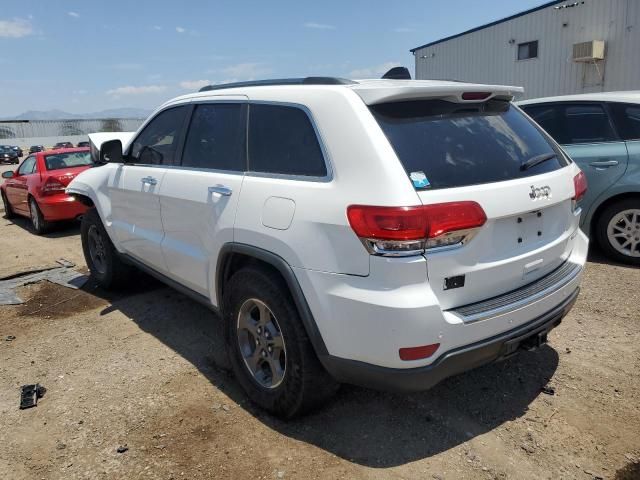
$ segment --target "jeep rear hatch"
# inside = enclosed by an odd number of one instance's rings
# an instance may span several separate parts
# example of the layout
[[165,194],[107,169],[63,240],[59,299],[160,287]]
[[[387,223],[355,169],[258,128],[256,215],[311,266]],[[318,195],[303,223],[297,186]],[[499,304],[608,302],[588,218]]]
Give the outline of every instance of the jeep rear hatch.
[[[447,98],[429,98],[380,103],[370,106],[371,111],[392,146],[425,207],[424,214],[444,226],[437,232],[429,230],[426,252],[429,281],[444,310],[494,297],[532,282],[554,270],[569,256],[571,245],[570,238],[577,224],[573,206],[575,172],[568,159],[549,137],[508,101],[490,93],[484,101],[478,94],[475,101],[457,101],[465,91]],[[483,215],[472,205],[478,205]],[[443,208],[432,208],[443,204]]]

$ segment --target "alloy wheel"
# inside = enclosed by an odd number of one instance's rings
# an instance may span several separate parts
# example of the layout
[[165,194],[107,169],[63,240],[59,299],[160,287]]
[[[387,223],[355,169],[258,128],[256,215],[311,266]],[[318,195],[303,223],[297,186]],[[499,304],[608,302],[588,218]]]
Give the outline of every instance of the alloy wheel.
[[286,371],[286,351],[284,339],[275,315],[263,302],[257,299],[252,298],[245,301],[240,308],[238,315],[236,328],[238,344],[246,367],[254,379],[264,388],[273,389],[279,386],[284,379]]
[[634,257],[640,257],[640,209],[628,209],[619,212],[611,218],[607,227],[607,237],[609,242],[614,249],[625,256]]
[[96,225],[91,225],[88,230],[87,240],[88,239],[89,254],[94,267],[98,273],[103,274],[106,272],[106,247],[103,235],[102,234]]
[[38,209],[37,205],[34,200],[31,200],[30,205],[30,216],[34,230],[37,232],[40,230],[40,217],[38,213]]

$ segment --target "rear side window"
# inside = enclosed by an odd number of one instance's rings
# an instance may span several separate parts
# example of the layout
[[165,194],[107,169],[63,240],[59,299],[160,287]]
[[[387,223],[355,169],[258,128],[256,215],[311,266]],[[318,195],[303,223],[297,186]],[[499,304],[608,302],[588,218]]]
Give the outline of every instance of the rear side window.
[[555,104],[524,106],[523,109],[559,143],[565,145],[587,143],[598,143],[618,140],[616,136],[607,113],[601,104],[578,104],[572,103],[570,104]]
[[149,165],[173,165],[175,161],[176,153],[185,119],[187,108],[185,105],[164,110],[152,119],[138,136],[132,146],[130,154],[130,162],[135,163]]
[[616,136],[614,132],[608,116],[602,105],[592,104],[584,105],[567,105],[565,112],[566,118],[567,128],[570,144],[579,143],[597,143],[615,140]]
[[327,173],[325,162],[315,131],[308,116],[302,109],[288,106],[261,104],[251,104],[249,114],[249,138],[248,142],[249,162],[249,170],[254,172],[319,177],[325,177]]
[[182,161],[182,166],[233,171],[245,171],[246,129],[246,106],[241,104],[203,104],[196,106],[187,135]]
[[[464,186],[508,180],[535,175],[555,170],[567,165],[565,157],[529,119],[508,102],[494,100],[475,105],[454,103],[441,100],[425,100],[421,101],[387,103],[371,107],[371,111],[389,140],[402,164],[416,187],[433,189]],[[527,160],[541,156],[550,156],[547,160],[526,169],[521,168]]]
[[615,103],[610,105],[616,127],[623,140],[636,140],[640,139],[640,105],[628,104],[619,104]]
[[45,156],[45,165],[47,170],[56,170],[60,169],[87,166],[91,165],[92,163],[90,152],[86,151],[87,152],[78,152],[59,154]]

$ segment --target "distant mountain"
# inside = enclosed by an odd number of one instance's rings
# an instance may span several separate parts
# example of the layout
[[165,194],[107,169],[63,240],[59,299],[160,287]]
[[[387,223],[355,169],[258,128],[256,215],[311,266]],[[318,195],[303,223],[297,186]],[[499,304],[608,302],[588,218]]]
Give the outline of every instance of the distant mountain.
[[146,118],[151,112],[151,110],[135,108],[118,108],[114,109],[109,109],[97,112],[81,114],[74,114],[56,109],[44,111],[28,111],[16,116],[6,117],[0,118],[0,120],[52,120],[75,119],[86,119],[95,118],[99,119],[112,118]]

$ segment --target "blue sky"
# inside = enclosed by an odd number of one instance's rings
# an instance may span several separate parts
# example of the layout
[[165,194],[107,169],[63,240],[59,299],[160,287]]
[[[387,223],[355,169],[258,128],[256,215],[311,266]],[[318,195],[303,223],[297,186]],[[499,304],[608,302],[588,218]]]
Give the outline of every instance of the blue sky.
[[544,0],[391,0],[305,2],[301,1],[216,1],[112,0],[106,1],[48,0],[0,0],[0,117],[19,114],[27,110],[46,110],[56,108],[74,113],[85,113],[109,108],[128,107],[152,108],[168,98],[197,89],[201,83],[313,75],[331,75],[351,77],[379,77],[389,66],[404,65],[413,70],[411,48],[541,4]]

